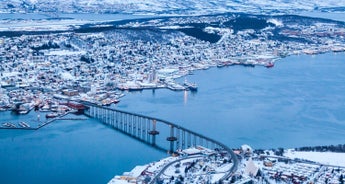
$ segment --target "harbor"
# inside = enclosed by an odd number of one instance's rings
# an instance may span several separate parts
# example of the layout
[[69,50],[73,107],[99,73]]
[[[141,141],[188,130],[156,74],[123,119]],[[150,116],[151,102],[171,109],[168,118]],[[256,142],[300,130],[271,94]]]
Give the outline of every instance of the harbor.
[[[309,18],[296,16],[296,20],[301,21],[306,20],[307,24],[296,27],[289,17],[279,17],[271,18],[263,16],[254,16],[231,14],[225,14],[221,16],[211,16],[191,17],[185,20],[181,17],[152,18],[141,20],[128,20],[128,22],[110,22],[110,31],[103,31],[88,24],[58,33],[35,34],[35,30],[18,36],[14,30],[12,35],[5,35],[0,38],[0,66],[0,110],[16,109],[18,113],[27,114],[35,105],[44,106],[48,103],[56,104],[58,99],[82,100],[99,105],[111,105],[119,103],[128,92],[157,89],[169,89],[173,91],[198,91],[198,84],[193,82],[186,83],[177,81],[182,78],[188,77],[197,71],[213,68],[232,67],[242,66],[247,68],[258,67],[271,68],[284,57],[294,55],[312,55],[326,53],[336,53],[345,51],[345,44],[343,38],[345,34],[343,25],[336,22],[328,23],[323,20],[317,20]],[[249,25],[243,28],[237,28],[233,22],[237,20],[256,20],[263,26],[256,28]],[[184,28],[195,23],[199,21],[201,28],[195,28],[191,30]],[[206,27],[211,22],[215,22],[214,27]],[[134,25],[141,30],[137,31],[132,29]],[[195,33],[202,33],[208,36],[199,36]],[[208,41],[207,37],[216,37]],[[222,27],[223,23],[229,27]],[[286,40],[282,38],[296,38]],[[179,29],[174,29],[174,24]],[[157,28],[152,31],[151,27]]]
[[[252,68],[239,66],[209,69],[200,71],[188,76],[187,81],[198,83],[198,92],[194,94],[182,91],[178,92],[173,92],[167,89],[151,90],[144,90],[140,92],[127,93],[116,106],[117,109],[160,118],[173,121],[185,127],[224,143],[232,148],[238,148],[245,143],[251,145],[255,148],[291,148],[309,145],[327,145],[343,143],[344,131],[344,126],[331,117],[342,118],[342,114],[336,115],[339,110],[328,110],[328,106],[337,106],[341,107],[344,100],[343,87],[337,81],[342,79],[344,70],[343,53],[329,53],[324,55],[310,56],[305,55],[288,57],[277,63],[273,70],[268,70],[263,67]],[[68,183],[72,180],[76,182],[87,183],[107,183],[116,175],[122,175],[125,171],[130,171],[138,165],[143,165],[158,161],[169,156],[166,151],[160,151],[114,130],[94,119],[88,119],[79,121],[71,120],[56,121],[36,131],[0,130],[0,141],[3,148],[0,152],[2,176],[5,183],[24,183],[29,180],[38,183],[47,183],[53,179],[61,183]],[[33,110],[25,115],[14,115],[9,111],[1,112],[1,121],[6,122],[17,122],[24,121],[34,126],[30,121],[36,121],[37,113]],[[316,104],[312,97],[316,97],[325,103],[321,106]],[[22,172],[18,173],[17,162],[20,162]],[[318,107],[322,111],[312,111],[310,107]],[[298,68],[303,68],[309,71],[300,73]],[[331,116],[318,116],[322,112]],[[181,78],[178,82],[183,84],[185,79]],[[250,135],[253,139],[248,139],[245,135]],[[22,177],[12,177],[14,173]],[[301,96],[307,97],[301,101]],[[31,168],[37,168],[34,173]],[[43,112],[39,111],[44,119]],[[225,129],[229,124],[231,128]],[[166,141],[165,137],[161,140]]]
[[[338,165],[327,164],[324,168],[316,161],[309,162],[292,159],[279,155],[281,149],[253,155],[248,147],[239,148],[243,143],[259,148],[290,148],[308,145],[330,145],[344,142],[344,94],[343,80],[345,41],[344,23],[334,21],[295,16],[265,16],[230,13],[219,15],[153,18],[147,19],[68,26],[67,30],[40,32],[40,28],[18,27],[10,32],[0,32],[0,113],[1,117],[0,143],[1,181],[5,183],[95,183],[107,183],[115,174],[114,182],[135,181],[154,183],[190,183],[203,181],[232,183],[259,182],[312,182],[316,180],[323,182],[339,179],[344,172]],[[301,173],[310,168],[313,173]],[[247,21],[259,23],[254,26]],[[132,173],[123,173],[135,168]]]
[[[65,110],[61,111],[50,111],[53,109],[44,107],[42,108],[36,108],[34,112],[33,113],[32,111],[30,115],[26,115],[31,112],[29,112],[24,114],[15,112],[16,111],[8,112],[18,117],[16,118],[21,119],[24,121],[14,122],[4,122],[0,125],[0,129],[4,129],[25,130],[38,130],[44,127],[57,120],[86,120],[86,118],[81,118],[77,116],[80,115],[84,112],[78,112],[78,110],[76,106],[71,106],[71,101],[70,106],[70,107],[64,106],[66,105],[60,106]],[[68,115],[75,113],[76,117],[70,116]],[[27,116],[31,117],[28,122],[28,120]],[[36,116],[36,119],[32,117]]]

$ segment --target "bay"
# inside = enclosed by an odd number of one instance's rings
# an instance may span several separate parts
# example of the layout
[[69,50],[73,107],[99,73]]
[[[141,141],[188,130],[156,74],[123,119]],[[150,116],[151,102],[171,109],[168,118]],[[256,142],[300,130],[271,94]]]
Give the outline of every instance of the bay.
[[[129,171],[139,164],[146,164],[160,159],[168,155],[154,149],[112,129],[92,119],[86,120],[64,120],[56,121],[43,128],[36,131],[22,130],[8,130],[4,129],[0,130],[0,183],[7,184],[33,183],[38,184],[49,183],[53,184],[68,183],[83,183],[87,184],[106,183],[116,174],[120,174],[125,171]],[[2,112],[0,120],[14,121],[18,121],[18,116],[12,115]]]
[[280,147],[291,148],[303,146],[308,146],[338,144],[345,144],[345,138],[345,82],[345,54],[328,53],[315,56],[306,55],[290,56],[277,62],[274,68],[255,67],[255,68],[236,66],[218,69],[214,68],[197,72],[193,75],[186,77],[188,81],[196,82],[199,86],[198,92],[194,94],[190,92],[172,92],[168,90],[143,91],[136,94],[128,93],[117,107],[120,109],[143,114],[168,120],[220,141],[231,147],[238,147],[243,144],[249,144],[256,148],[275,148]]
[[[175,92],[166,89],[154,90],[145,90],[141,92],[128,93],[115,108],[168,120],[217,140],[232,148],[236,148],[243,144],[248,144],[255,148],[275,148],[279,147],[290,148],[302,146],[309,146],[339,144],[345,144],[345,72],[345,53],[329,53],[321,55],[313,56],[306,55],[290,56],[277,62],[273,68],[255,67],[256,68],[237,66],[197,71],[192,75],[186,77],[188,81],[197,83],[199,87],[197,94],[185,91]],[[91,183],[107,183],[114,175],[129,171],[136,166],[159,160],[167,155],[116,131],[92,119],[74,121],[70,120],[56,121],[37,131],[10,130],[0,129],[0,183]],[[34,120],[36,116],[33,111],[29,116],[18,117],[7,112],[0,112],[0,122],[9,121]],[[184,78],[178,80],[183,83]]]

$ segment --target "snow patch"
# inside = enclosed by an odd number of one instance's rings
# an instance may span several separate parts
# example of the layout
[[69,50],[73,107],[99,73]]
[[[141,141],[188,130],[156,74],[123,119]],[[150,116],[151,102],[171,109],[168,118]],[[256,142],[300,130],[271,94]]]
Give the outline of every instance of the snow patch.
[[162,26],[158,28],[163,29],[171,29],[172,30],[183,29],[194,28],[191,26]]
[[271,23],[278,27],[283,27],[284,25],[282,21],[275,19],[269,19],[268,18],[267,23]]
[[49,55],[62,56],[66,56],[77,55],[81,55],[86,53],[86,51],[76,51],[60,50],[51,50],[53,51],[49,51],[48,53],[45,54],[49,56]]
[[62,78],[68,80],[72,80],[75,78],[68,72],[62,72],[61,75]]

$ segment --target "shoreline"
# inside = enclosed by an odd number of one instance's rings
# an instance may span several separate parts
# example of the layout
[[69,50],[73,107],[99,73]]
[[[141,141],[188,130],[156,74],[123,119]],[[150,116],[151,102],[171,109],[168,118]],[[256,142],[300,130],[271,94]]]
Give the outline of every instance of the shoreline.
[[[76,48],[89,52],[88,47],[93,44],[82,44],[75,46],[79,42],[91,40],[101,45],[106,37],[101,33],[90,33],[90,35],[84,34],[78,35],[80,39],[76,42],[71,43],[67,42],[56,43],[55,36],[59,39],[71,39],[71,37],[63,35],[43,35],[47,36],[48,44],[39,45],[39,43],[35,44],[31,49],[43,54],[43,56],[33,54],[31,63],[31,58],[18,61],[23,62],[24,70],[34,66],[37,71],[22,74],[18,66],[18,76],[21,75],[20,80],[28,82],[19,84],[19,80],[15,80],[15,75],[11,76],[13,72],[6,72],[4,82],[16,81],[8,84],[18,86],[24,86],[14,90],[10,86],[3,91],[1,87],[0,95],[5,97],[8,89],[8,105],[11,106],[23,95],[22,102],[37,101],[37,105],[50,106],[57,103],[55,95],[59,95],[62,99],[69,100],[78,100],[82,99],[99,104],[115,103],[125,91],[119,91],[119,89],[131,90],[136,91],[144,90],[140,84],[149,85],[155,85],[159,84],[174,91],[186,89],[175,81],[187,75],[194,71],[208,69],[211,67],[220,67],[234,65],[241,65],[245,67],[254,67],[258,65],[262,65],[268,68],[273,67],[276,60],[280,60],[283,56],[275,56],[272,64],[268,58],[257,60],[258,55],[249,56],[242,55],[236,58],[225,58],[204,61],[201,57],[198,63],[193,63],[192,59],[182,65],[175,60],[173,64],[168,62],[162,58],[163,64],[155,68],[147,66],[141,63],[143,61],[141,56],[131,58],[132,50],[126,41],[115,53],[124,49],[124,53],[131,51],[122,61],[125,67],[113,67],[117,64],[101,65],[104,60],[97,58],[103,55],[96,55],[108,51],[112,55],[111,50],[107,47],[102,48],[94,46],[95,52],[90,52],[92,55],[96,53],[95,59],[91,57],[83,57],[85,63],[69,63],[73,59],[77,62],[83,52],[75,51]],[[314,54],[338,52],[344,53],[345,48],[338,45],[327,46],[320,48],[315,45],[309,46],[305,45],[293,52],[286,52],[283,57],[301,54],[316,55]],[[189,41],[195,41],[196,45],[203,50],[203,48],[209,48],[217,46],[201,41],[199,42],[189,37],[190,40],[186,42],[177,39],[175,45],[180,46],[185,43],[190,44]],[[146,43],[141,41],[132,46],[136,48],[145,47],[149,50],[158,48],[156,43]],[[66,50],[60,48],[56,49],[57,45],[66,48],[70,47],[68,54],[62,55]],[[262,43],[254,40],[251,44],[262,46]],[[37,37],[23,36],[23,39],[37,39]],[[33,86],[46,86],[36,91]],[[120,70],[118,74],[112,76],[114,69]],[[168,45],[166,53],[175,48]],[[173,56],[164,54],[166,50],[163,49],[160,56]],[[51,47],[51,49],[40,51],[44,47]],[[259,54],[261,56],[267,56],[269,52]],[[57,63],[64,63],[64,68],[60,67]],[[252,33],[243,31],[244,36]],[[180,48],[176,51],[184,51],[186,48]],[[63,81],[56,76],[61,74]],[[212,58],[212,55],[208,55],[204,58]],[[86,68],[87,65],[95,67]],[[102,66],[100,71],[96,68]],[[91,78],[92,74],[97,76]],[[176,52],[171,55],[176,56]],[[16,61],[12,64],[18,64]],[[251,46],[246,49],[250,50]],[[132,66],[133,63],[138,65]],[[138,53],[141,52],[139,48]]]
[[[219,168],[212,166],[213,161],[210,156],[218,153],[209,150],[208,154],[198,151],[192,154],[185,154],[193,150],[198,150],[198,147],[181,150],[178,155],[174,155],[148,164],[137,166],[130,172],[125,172],[121,175],[115,175],[107,184],[123,183],[124,184],[135,182],[147,182],[151,183],[159,181],[161,182],[172,181],[185,183],[189,183],[195,179],[214,183],[216,182],[240,184],[241,183],[252,182],[261,184],[274,182],[287,183],[295,182],[300,183],[331,181],[344,181],[343,177],[345,173],[345,153],[340,153],[335,157],[333,152],[299,152],[288,149],[282,150],[284,155],[271,150],[264,150],[263,153],[259,153],[247,145],[243,145],[240,149],[234,150],[240,160],[239,169],[234,173],[230,179],[223,180],[221,176],[224,174]],[[195,167],[194,164],[199,164],[200,160],[203,160],[202,165],[212,169],[204,174],[199,174],[208,170],[203,167]],[[338,158],[332,163],[339,163],[332,165],[319,160],[326,160],[330,158]],[[315,155],[308,160],[309,155]],[[205,178],[201,178],[202,175],[208,176]],[[220,168],[225,166],[218,164]],[[190,167],[193,171],[188,171]],[[180,170],[185,170],[185,172],[180,172]],[[188,163],[182,160],[188,160]]]
[[[29,130],[33,131],[38,130],[54,122],[54,121],[63,120],[85,120],[85,118],[63,118],[66,116],[70,114],[75,114],[76,116],[77,111],[70,111],[65,113],[64,113],[52,118],[46,118],[46,120],[45,121],[37,120],[37,122],[29,121],[21,121],[14,124],[14,123],[9,121],[5,122],[2,122],[2,125],[0,125],[0,129],[7,130]],[[14,116],[19,116],[23,117],[27,115],[26,114],[24,115],[17,114]],[[30,126],[33,124],[37,124],[37,126],[35,127]],[[12,126],[5,126],[5,124],[9,124]],[[24,123],[24,125],[21,125],[19,124]],[[0,112],[0,114],[2,113],[4,112]]]
[[[195,71],[207,70],[211,68],[236,67],[234,66],[253,67],[263,67],[270,68],[274,67],[274,64],[284,58],[293,56],[306,55],[314,56],[318,55],[327,54],[335,54],[339,53],[341,54],[345,53],[345,51],[330,51],[326,52],[312,53],[294,54],[290,54],[284,57],[276,58],[272,61],[268,61],[269,65],[267,63],[245,62],[230,62],[206,65],[203,65],[201,68],[191,69],[186,73],[181,74],[171,77],[171,80],[160,83],[156,83],[155,86],[140,86],[137,82],[134,86],[117,87],[114,91],[118,90],[122,93],[117,95],[114,99],[114,104],[118,103],[123,96],[125,96],[124,92],[130,92],[128,93],[145,90],[149,90],[168,89],[172,91],[193,91],[194,89],[189,89],[190,86],[187,86],[176,81],[177,80],[182,78],[186,78],[188,75],[192,75]],[[79,101],[82,97],[81,96],[77,97],[62,95],[57,93],[52,95],[56,101],[63,100]],[[102,101],[94,102],[95,101],[81,100],[87,102],[94,103],[100,105]],[[0,112],[5,111],[11,111],[10,108],[1,107],[1,111]],[[141,85],[153,85],[153,83],[144,83]],[[109,105],[113,103],[104,103],[103,107]],[[9,104],[8,107],[15,105],[13,104]],[[197,83],[195,87],[197,91]],[[17,88],[20,89],[22,88]]]
[[[247,67],[263,66],[269,68],[273,68],[275,62],[287,56],[299,54],[317,54],[331,52],[345,52],[343,40],[339,38],[344,34],[342,25],[327,24],[321,20],[307,19],[311,23],[298,27],[303,34],[291,30],[291,21],[289,17],[274,17],[278,20],[272,20],[267,17],[240,15],[244,17],[235,17],[226,14],[221,18],[214,16],[186,17],[177,17],[160,19],[154,18],[138,21],[123,21],[117,25],[111,25],[117,28],[116,30],[102,29],[97,30],[87,27],[64,33],[29,35],[24,35],[20,37],[2,37],[0,41],[4,48],[0,57],[11,58],[3,67],[1,73],[1,87],[0,93],[4,98],[2,107],[14,105],[16,98],[22,98],[19,94],[24,94],[25,98],[46,103],[43,99],[37,98],[38,90],[44,94],[46,99],[53,99],[55,94],[67,99],[88,101],[99,104],[107,104],[111,101],[116,102],[125,90],[131,91],[149,89],[168,88],[174,91],[197,88],[197,84],[184,86],[174,80],[190,74],[194,71],[207,69],[214,66],[221,67],[233,65],[240,65]],[[190,32],[185,29],[171,30],[166,28],[172,25],[194,25],[196,21],[201,23]],[[234,23],[236,21],[257,21],[260,25],[257,29],[250,26],[247,28],[240,24],[237,29]],[[221,38],[216,42],[204,40],[202,36],[198,37],[198,32],[204,35],[217,35]],[[220,25],[212,27],[207,23],[215,21]],[[314,22],[318,23],[316,27],[309,31]],[[298,43],[302,40],[311,40],[305,43]],[[13,48],[12,53],[6,50]],[[23,99],[24,104],[30,101]],[[222,23],[229,26],[221,27]],[[305,19],[300,17],[299,22]],[[285,26],[282,21],[286,21]],[[334,44],[326,44],[330,42]]]

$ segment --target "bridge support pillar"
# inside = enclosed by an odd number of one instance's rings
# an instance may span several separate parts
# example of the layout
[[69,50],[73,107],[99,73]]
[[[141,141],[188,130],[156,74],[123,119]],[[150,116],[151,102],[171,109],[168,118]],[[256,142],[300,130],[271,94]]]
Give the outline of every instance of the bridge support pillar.
[[169,152],[172,153],[174,152],[174,142],[177,141],[177,137],[174,136],[174,126],[172,125],[170,125],[170,137],[167,137],[167,141],[171,142],[170,143],[170,148]]
[[152,130],[148,132],[151,136],[152,134],[152,145],[155,145],[156,143],[156,135],[160,134],[158,133],[160,132],[156,130],[156,120],[153,120],[152,123]]

